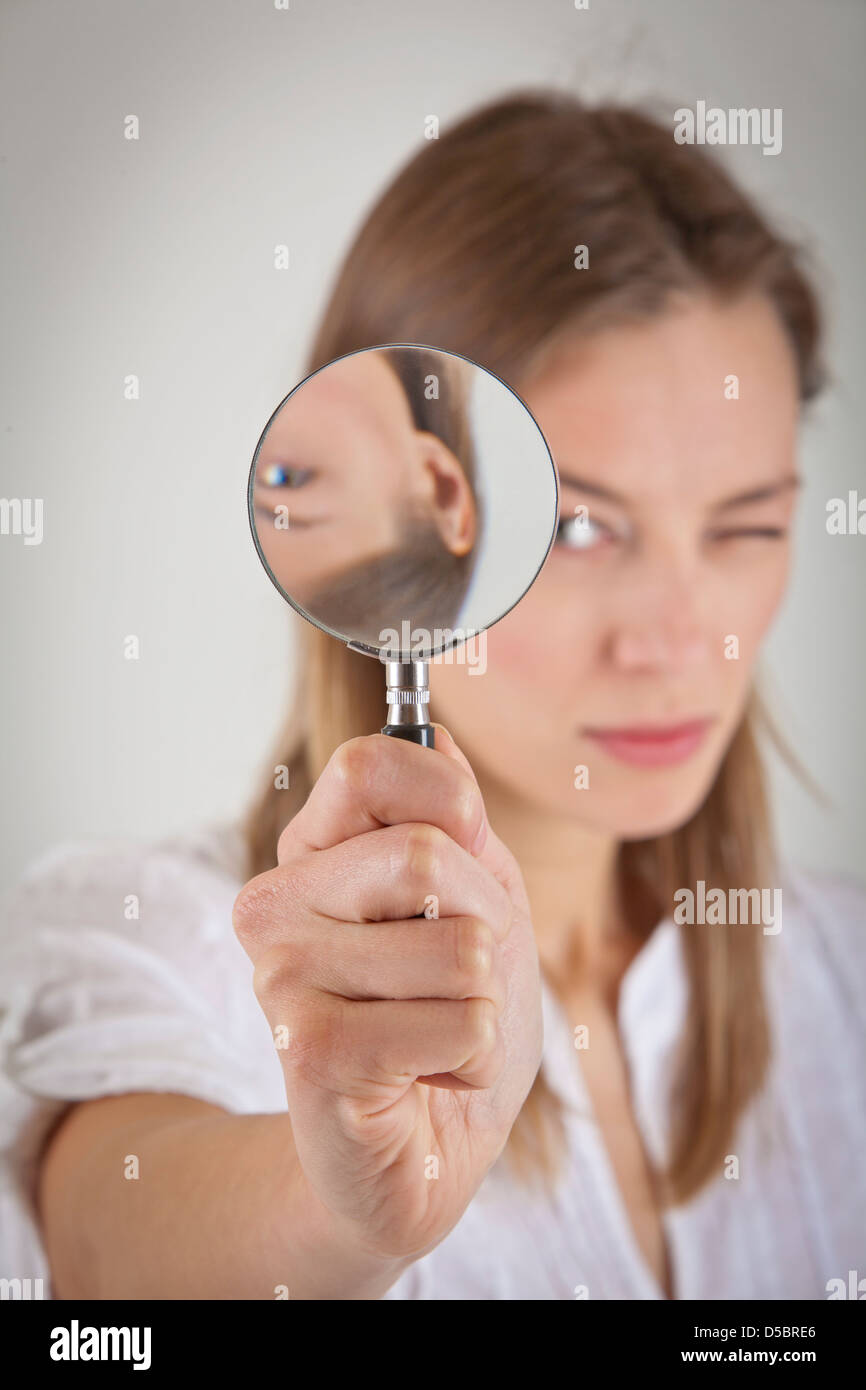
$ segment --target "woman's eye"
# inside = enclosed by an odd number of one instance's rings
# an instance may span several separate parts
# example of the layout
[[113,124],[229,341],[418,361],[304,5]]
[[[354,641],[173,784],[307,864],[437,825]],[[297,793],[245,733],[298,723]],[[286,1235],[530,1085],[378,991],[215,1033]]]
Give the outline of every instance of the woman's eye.
[[555,542],[573,550],[585,550],[598,548],[599,544],[617,539],[616,535],[610,528],[588,516],[583,510],[576,515],[562,518],[558,523]]
[[312,475],[310,470],[299,469],[276,463],[270,463],[260,471],[259,480],[262,485],[275,488],[282,487],[297,488],[307,482]]
[[744,538],[781,539],[787,535],[787,530],[783,528],[771,527],[744,527],[710,532],[708,537],[712,540],[726,540]]

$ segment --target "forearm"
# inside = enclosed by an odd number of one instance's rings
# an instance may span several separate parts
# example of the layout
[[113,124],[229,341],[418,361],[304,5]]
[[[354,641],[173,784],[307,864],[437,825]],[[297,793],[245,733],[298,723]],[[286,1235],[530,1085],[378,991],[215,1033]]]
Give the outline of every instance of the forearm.
[[365,1253],[312,1193],[296,1158],[287,1114],[236,1116],[179,1096],[109,1098],[72,1114],[45,1156],[40,1182],[40,1213],[56,1297],[71,1299],[377,1299],[383,1295],[407,1265]]

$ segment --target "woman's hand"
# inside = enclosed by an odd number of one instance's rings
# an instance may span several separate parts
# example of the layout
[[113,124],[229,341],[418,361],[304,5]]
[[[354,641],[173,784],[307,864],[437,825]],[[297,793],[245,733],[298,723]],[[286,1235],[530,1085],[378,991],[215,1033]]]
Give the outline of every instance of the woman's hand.
[[251,880],[237,896],[234,929],[255,966],[254,989],[274,1033],[299,1163],[313,1195],[359,1247],[388,1259],[415,1259],[439,1242],[456,1223],[503,1147],[541,1062],[542,1032],[538,963],[527,898],[517,863],[487,824],[481,793],[467,761],[443,730],[434,750],[378,734],[354,739],[337,749],[303,807],[279,837],[278,867]]

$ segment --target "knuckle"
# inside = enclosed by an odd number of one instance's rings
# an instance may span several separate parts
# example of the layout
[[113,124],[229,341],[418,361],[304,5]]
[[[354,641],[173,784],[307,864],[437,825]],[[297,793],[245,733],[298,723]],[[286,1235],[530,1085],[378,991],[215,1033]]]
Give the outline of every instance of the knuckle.
[[282,942],[266,949],[255,962],[253,974],[253,991],[264,1008],[278,1004],[282,1005],[294,998],[301,975],[297,954],[291,943]]
[[493,933],[488,925],[479,918],[469,917],[456,922],[454,939],[457,974],[468,995],[472,995],[484,989],[490,980],[494,945]]
[[423,823],[408,825],[403,833],[402,850],[402,871],[409,877],[410,883],[419,887],[426,886],[435,881],[444,861],[446,834],[437,827]]
[[291,923],[293,911],[305,902],[311,886],[303,863],[295,863],[289,868],[283,867],[273,871],[275,879],[275,890],[271,910],[279,912],[280,922]]
[[263,925],[273,913],[276,887],[272,870],[258,875],[247,882],[236,897],[232,911],[232,922],[235,933],[242,943],[255,941],[259,934]]
[[257,875],[242,888],[233,905],[232,922],[236,936],[246,949],[260,944],[277,922],[282,932],[291,922],[294,907],[304,901],[306,887],[303,873],[297,868],[279,868]]
[[361,736],[351,739],[340,745],[331,756],[329,766],[335,779],[348,789],[356,791],[368,785],[376,757],[377,750],[373,748],[369,737]]

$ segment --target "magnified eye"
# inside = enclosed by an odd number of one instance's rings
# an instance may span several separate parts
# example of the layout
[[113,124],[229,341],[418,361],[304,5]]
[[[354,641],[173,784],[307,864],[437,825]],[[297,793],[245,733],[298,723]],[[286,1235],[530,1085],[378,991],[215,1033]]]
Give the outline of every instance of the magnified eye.
[[259,480],[264,486],[273,487],[286,487],[295,488],[304,484],[312,476],[310,470],[304,470],[277,463],[271,463],[264,467],[260,472]]
[[607,526],[591,518],[584,512],[574,516],[561,518],[557,528],[556,543],[573,550],[585,550],[598,548],[599,545],[616,539],[615,533]]

